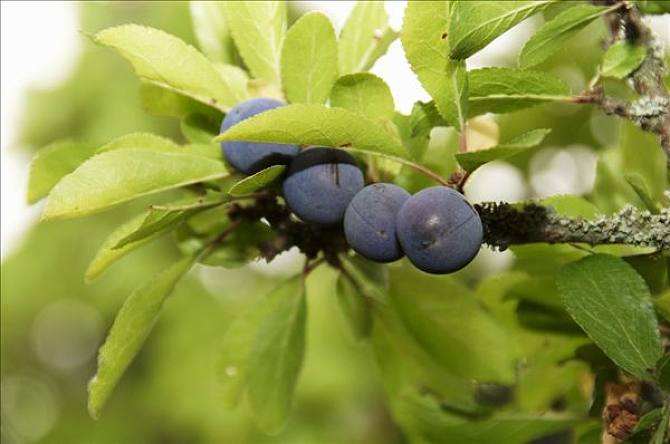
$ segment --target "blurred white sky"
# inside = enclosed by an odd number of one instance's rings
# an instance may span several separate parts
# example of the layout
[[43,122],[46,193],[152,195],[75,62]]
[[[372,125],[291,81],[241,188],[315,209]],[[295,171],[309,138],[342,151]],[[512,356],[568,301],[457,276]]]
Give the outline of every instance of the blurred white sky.
[[[1,249],[2,259],[20,240],[21,235],[38,218],[40,206],[28,207],[25,202],[29,156],[13,146],[19,117],[22,113],[22,96],[28,87],[50,87],[67,78],[77,60],[78,53],[85,44],[78,30],[76,2],[48,1],[44,2],[28,1],[17,2],[1,1],[1,10],[1,133],[1,222]],[[389,50],[388,54],[378,61],[372,70],[389,84],[399,111],[408,112],[415,100],[424,100],[428,97],[405,62],[400,41],[395,41]],[[502,36],[468,61],[469,68],[473,68],[498,64],[503,54],[518,51],[525,40],[531,35],[538,18],[534,18],[521,24]],[[508,185],[505,189],[497,188],[494,195],[489,196],[485,187],[477,185],[474,180],[469,192],[477,199],[513,199],[526,194],[524,179],[508,165],[493,166],[489,172],[482,170],[477,181],[484,185],[487,174],[499,181],[506,177]],[[341,28],[355,2],[349,1],[299,1],[311,9],[318,9],[330,16],[337,29]],[[385,4],[393,28],[400,29],[406,1],[390,1]],[[653,27],[667,45],[670,40],[670,15],[654,17]],[[559,184],[560,191],[571,191],[570,184]],[[544,189],[540,194],[552,193],[552,189]],[[100,7],[109,7],[101,2]]]

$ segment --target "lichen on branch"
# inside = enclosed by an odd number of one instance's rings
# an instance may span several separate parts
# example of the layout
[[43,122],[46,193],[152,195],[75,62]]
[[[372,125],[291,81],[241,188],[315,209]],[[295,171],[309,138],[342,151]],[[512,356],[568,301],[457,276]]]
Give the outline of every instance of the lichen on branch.
[[582,218],[570,218],[562,216],[546,207],[531,203],[521,207],[506,203],[489,202],[475,205],[482,219],[484,230],[484,242],[503,251],[510,245],[542,242],[547,243],[583,243],[591,245],[612,244],[623,244],[644,247],[652,247],[658,250],[670,250],[670,208],[664,208],[658,214],[628,206],[611,216],[589,220]]
[[[647,48],[647,55],[639,67],[629,74],[627,78],[628,83],[639,96],[637,100],[627,101],[605,95],[602,85],[595,83],[590,89],[576,99],[576,103],[592,103],[598,105],[607,115],[615,115],[631,121],[644,130],[656,134],[659,138],[660,144],[666,155],[670,169],[670,95],[664,81],[668,73],[664,58],[663,49],[652,31],[645,23],[636,7],[628,3],[605,16],[610,32],[610,44],[624,40],[636,45],[641,45]],[[606,0],[606,4],[622,3],[619,1]],[[602,0],[593,3],[602,4]]]

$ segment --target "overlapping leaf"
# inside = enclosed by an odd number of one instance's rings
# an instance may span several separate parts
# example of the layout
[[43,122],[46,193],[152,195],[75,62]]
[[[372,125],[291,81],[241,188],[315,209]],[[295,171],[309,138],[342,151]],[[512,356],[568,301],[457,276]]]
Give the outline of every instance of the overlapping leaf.
[[185,257],[154,277],[151,281],[134,291],[124,303],[116,318],[105,342],[99,352],[97,373],[90,382],[88,387],[89,393],[88,408],[92,417],[97,418],[100,412],[119,380],[142,346],[154,326],[163,303],[172,291],[179,280],[190,268],[194,261],[194,257]]
[[352,11],[341,32],[338,44],[338,53],[339,73],[342,75],[364,71],[372,67],[374,63],[386,50],[397,35],[388,25],[388,20],[383,1],[358,1]]
[[555,0],[543,0],[539,1],[460,1],[454,2],[454,8],[448,32],[450,43],[450,56],[455,59],[464,59],[475,53],[486,46],[497,37],[518,23],[541,11],[551,4]]
[[31,161],[30,168],[27,199],[30,204],[34,203],[46,196],[57,183],[65,176],[73,171],[82,163],[96,152],[98,148],[94,146],[70,141],[59,141],[41,149]]
[[280,56],[282,40],[286,31],[286,3],[278,1],[224,1],[223,6],[227,23],[230,29],[239,53],[255,78],[264,80],[271,84],[280,85]]
[[282,83],[287,99],[293,103],[315,103],[320,104],[325,102],[337,77],[337,45],[335,32],[329,19],[324,14],[313,12],[302,16],[288,31],[283,45],[281,57],[281,71]]
[[250,118],[234,126],[216,138],[217,141],[240,141],[269,142],[308,145],[321,145],[335,147],[351,147],[390,155],[403,156],[404,150],[398,139],[381,125],[354,112],[339,108],[329,108],[319,105],[295,104],[268,111]]
[[391,276],[390,296],[406,327],[426,351],[450,373],[456,376],[490,382],[511,383],[514,379],[514,343],[508,332],[477,304],[467,289],[448,275],[440,278],[426,277],[416,272],[396,270]]
[[255,304],[232,323],[225,335],[221,358],[218,364],[220,379],[223,386],[224,398],[227,404],[235,404],[246,388],[250,403],[260,426],[267,431],[275,432],[282,427],[287,416],[299,372],[302,365],[305,343],[306,303],[302,278],[297,276],[287,281]]
[[558,50],[572,37],[589,24],[604,14],[611,10],[611,8],[597,6],[586,4],[580,4],[564,11],[559,14],[554,18],[543,25],[524,46],[519,56],[519,65],[523,68],[531,67],[541,63]]
[[216,179],[225,176],[227,172],[222,162],[198,155],[174,152],[164,152],[129,148],[103,152],[88,160],[72,173],[61,180],[50,193],[43,214],[44,219],[66,218],[87,215],[142,196],[198,182]]
[[528,149],[540,144],[551,130],[549,129],[536,129],[520,135],[509,141],[492,148],[478,151],[456,154],[456,158],[460,165],[468,172],[472,172],[481,166],[491,161],[504,159],[512,157]]
[[129,24],[106,29],[95,35],[95,42],[115,49],[132,64],[139,77],[161,87],[171,89],[201,102],[225,111],[244,98],[246,93],[220,74],[209,60],[196,49],[173,36],[160,30],[139,25]]
[[372,119],[388,119],[392,118],[394,111],[394,104],[393,97],[390,90],[386,84],[381,78],[369,73],[357,73],[343,76],[339,78],[333,87],[330,99],[331,101],[331,106],[349,109]]
[[646,57],[647,49],[643,46],[637,46],[625,41],[620,41],[609,47],[604,56],[601,70],[601,74],[606,77],[624,78],[639,67]]
[[235,47],[226,22],[222,4],[218,2],[193,0],[189,2],[189,8],[193,25],[193,29],[199,45],[201,49],[208,58],[214,62],[229,63],[234,63],[235,53]]
[[483,68],[468,72],[469,88],[469,116],[474,116],[489,112],[496,113],[504,113],[514,111],[538,104],[550,102],[564,102],[570,100],[569,89],[561,80],[554,76],[543,72],[508,68]]
[[413,70],[426,90],[434,99],[438,110],[445,120],[451,125],[460,129],[467,113],[467,76],[464,63],[452,60],[448,58],[449,44],[448,32],[450,16],[449,2],[443,1],[410,1],[408,5],[405,14],[401,39],[406,56]]
[[274,165],[241,180],[232,185],[228,192],[231,196],[240,196],[252,193],[266,187],[273,182],[285,172],[287,166],[281,165]]

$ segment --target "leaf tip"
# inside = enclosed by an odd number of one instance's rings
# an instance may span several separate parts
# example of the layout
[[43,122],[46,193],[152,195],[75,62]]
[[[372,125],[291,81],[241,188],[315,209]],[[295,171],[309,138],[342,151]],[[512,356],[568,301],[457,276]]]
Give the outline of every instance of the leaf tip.
[[100,274],[100,271],[96,268],[98,267],[94,267],[94,263],[92,263],[86,271],[84,277],[84,282],[87,286],[88,285],[92,284],[98,278]]

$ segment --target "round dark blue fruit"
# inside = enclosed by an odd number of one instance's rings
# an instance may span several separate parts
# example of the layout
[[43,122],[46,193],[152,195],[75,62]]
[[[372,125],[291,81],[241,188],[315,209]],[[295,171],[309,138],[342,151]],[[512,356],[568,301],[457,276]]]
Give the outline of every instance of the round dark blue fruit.
[[461,194],[447,187],[438,186],[425,189],[407,199],[399,211],[397,221],[397,234],[401,247],[412,263],[418,268],[429,273],[442,274],[454,272],[464,267],[476,256],[482,243],[483,231],[481,220],[478,214]]
[[[243,142],[222,142],[221,147],[226,160],[236,169],[245,174],[253,174],[273,165],[282,164],[286,166],[299,151],[299,147],[295,145],[267,143]],[[286,105],[282,101],[268,98],[254,98],[241,103],[232,108],[222,121],[221,133],[244,120],[257,114]]]
[[296,156],[289,166],[286,178],[283,183],[283,194],[289,208],[304,221],[324,225],[333,225],[341,222],[348,205],[353,198],[364,186],[363,174],[352,156],[342,150],[323,147],[315,147],[304,150]]
[[392,184],[384,183],[376,183],[367,186],[357,193],[347,207],[344,218],[344,232],[349,245],[358,253],[368,259],[378,262],[391,262],[399,259],[404,255],[396,236],[396,221],[399,210],[410,196],[408,192],[402,188]]

